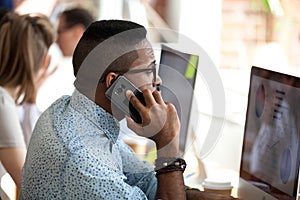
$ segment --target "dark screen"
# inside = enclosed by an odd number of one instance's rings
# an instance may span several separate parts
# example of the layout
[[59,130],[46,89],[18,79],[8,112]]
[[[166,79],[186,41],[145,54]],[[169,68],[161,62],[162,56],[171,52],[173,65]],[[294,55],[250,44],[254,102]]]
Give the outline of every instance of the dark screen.
[[180,120],[181,124],[180,135],[180,148],[181,152],[184,152],[188,131],[190,116],[191,107],[194,94],[194,88],[196,79],[198,62],[199,56],[191,54],[182,52],[171,48],[164,45],[162,45],[161,56],[159,70],[159,75],[162,80],[162,84],[160,87],[164,101],[170,102],[174,104],[178,113]]

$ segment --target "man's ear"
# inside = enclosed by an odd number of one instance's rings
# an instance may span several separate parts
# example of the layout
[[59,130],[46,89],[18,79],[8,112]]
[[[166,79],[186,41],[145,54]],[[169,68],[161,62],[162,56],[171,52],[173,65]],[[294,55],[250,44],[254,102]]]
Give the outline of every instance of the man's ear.
[[105,81],[107,89],[108,88],[109,88],[118,77],[119,75],[113,72],[110,72],[106,77]]

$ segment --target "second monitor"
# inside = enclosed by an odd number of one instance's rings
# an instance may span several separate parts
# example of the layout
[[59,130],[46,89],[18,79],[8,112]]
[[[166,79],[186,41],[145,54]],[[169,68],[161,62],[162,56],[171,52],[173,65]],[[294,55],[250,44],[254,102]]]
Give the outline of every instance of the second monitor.
[[184,153],[186,147],[186,143],[189,125],[192,102],[194,95],[194,91],[195,83],[197,75],[197,68],[199,59],[198,55],[183,52],[169,47],[165,45],[162,45],[160,62],[159,71],[158,73],[162,80],[162,84],[160,87],[162,94],[163,99],[167,102],[171,102],[175,106],[179,116],[181,124],[179,146],[181,153]]

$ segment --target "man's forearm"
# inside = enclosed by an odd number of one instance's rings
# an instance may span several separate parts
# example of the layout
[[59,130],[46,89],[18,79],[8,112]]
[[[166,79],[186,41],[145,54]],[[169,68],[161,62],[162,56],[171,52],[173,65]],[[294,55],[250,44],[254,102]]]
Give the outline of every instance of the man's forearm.
[[158,199],[169,200],[173,200],[175,199],[180,200],[184,200],[186,199],[185,186],[184,187],[183,173],[180,171],[176,171],[172,172],[161,174],[157,176],[158,180],[158,185],[156,198]]
[[[186,199],[185,186],[184,184],[183,173],[185,166],[182,169],[178,162],[176,162],[176,158],[179,158],[178,140],[174,139],[172,142],[157,150],[157,156],[156,165],[160,160],[159,166],[156,166],[158,185],[156,198],[166,200],[170,199],[171,200],[176,199],[180,200],[182,199]],[[170,164],[175,164],[173,163],[177,164],[173,167],[166,167]]]

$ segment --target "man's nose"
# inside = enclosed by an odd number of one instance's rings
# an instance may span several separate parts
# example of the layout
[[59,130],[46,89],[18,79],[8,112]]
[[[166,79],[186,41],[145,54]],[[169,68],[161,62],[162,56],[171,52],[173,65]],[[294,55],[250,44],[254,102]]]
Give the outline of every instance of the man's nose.
[[159,75],[158,77],[157,75],[155,82],[153,82],[153,87],[156,87],[162,84],[162,80]]

